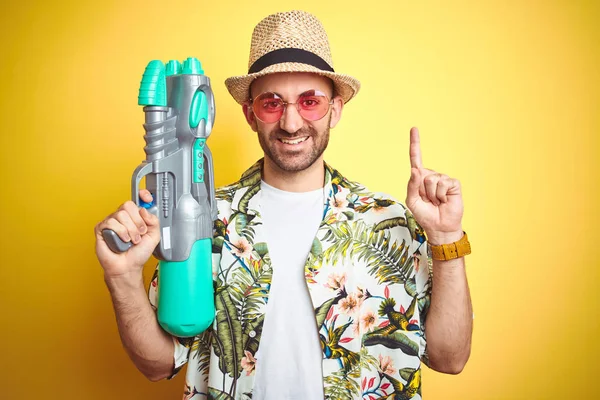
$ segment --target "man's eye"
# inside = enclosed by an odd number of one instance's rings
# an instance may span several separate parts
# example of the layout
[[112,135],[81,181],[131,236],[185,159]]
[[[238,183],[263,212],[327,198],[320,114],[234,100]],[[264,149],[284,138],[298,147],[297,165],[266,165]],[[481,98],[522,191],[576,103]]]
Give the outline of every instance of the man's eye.
[[280,105],[280,103],[276,101],[269,101],[264,103],[263,104],[263,108],[270,110],[275,109],[277,109]]
[[302,100],[301,105],[304,107],[310,108],[319,105],[319,100],[315,98],[306,98]]

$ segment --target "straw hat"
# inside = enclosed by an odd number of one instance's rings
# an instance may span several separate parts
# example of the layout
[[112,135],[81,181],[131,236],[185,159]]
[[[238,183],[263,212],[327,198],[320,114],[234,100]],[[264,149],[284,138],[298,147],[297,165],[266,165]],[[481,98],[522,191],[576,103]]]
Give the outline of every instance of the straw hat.
[[225,82],[227,89],[237,102],[241,104],[250,99],[250,85],[254,79],[268,74],[280,72],[311,72],[328,77],[333,80],[336,92],[340,95],[346,104],[360,90],[360,82],[351,76],[340,74],[334,71],[328,39],[322,24],[312,15],[303,11],[294,10],[270,15],[260,21],[254,29],[252,37],[247,75],[229,77]]

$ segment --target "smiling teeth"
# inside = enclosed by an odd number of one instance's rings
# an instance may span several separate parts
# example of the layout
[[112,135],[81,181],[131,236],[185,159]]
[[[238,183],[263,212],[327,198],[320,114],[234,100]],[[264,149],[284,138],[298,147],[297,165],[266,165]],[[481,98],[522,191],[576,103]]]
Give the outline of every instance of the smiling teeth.
[[305,138],[301,138],[294,140],[292,140],[280,139],[280,141],[286,144],[292,144],[292,145],[301,143],[301,142],[305,141],[308,137],[303,137]]

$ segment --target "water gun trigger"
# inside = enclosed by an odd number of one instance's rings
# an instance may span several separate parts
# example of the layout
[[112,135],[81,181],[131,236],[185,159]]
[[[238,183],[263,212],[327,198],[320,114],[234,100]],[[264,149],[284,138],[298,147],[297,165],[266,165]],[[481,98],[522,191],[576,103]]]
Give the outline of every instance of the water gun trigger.
[[145,202],[140,196],[138,199],[138,205],[148,210],[149,209],[155,205],[154,200],[154,195],[153,197],[152,195],[153,199],[151,202]]

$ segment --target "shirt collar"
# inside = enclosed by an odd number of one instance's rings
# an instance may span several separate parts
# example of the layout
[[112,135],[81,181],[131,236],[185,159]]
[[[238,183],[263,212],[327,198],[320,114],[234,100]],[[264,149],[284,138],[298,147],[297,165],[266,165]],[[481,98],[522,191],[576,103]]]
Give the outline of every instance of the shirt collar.
[[[264,166],[264,158],[261,158],[243,173],[237,185],[237,189],[232,202],[232,209],[249,214],[255,214],[260,208],[260,202],[261,192],[260,187],[262,175],[262,171]],[[326,214],[330,200],[334,193],[333,185],[339,185],[345,183],[345,179],[340,173],[324,161],[325,172],[323,190],[324,188],[324,209]]]

